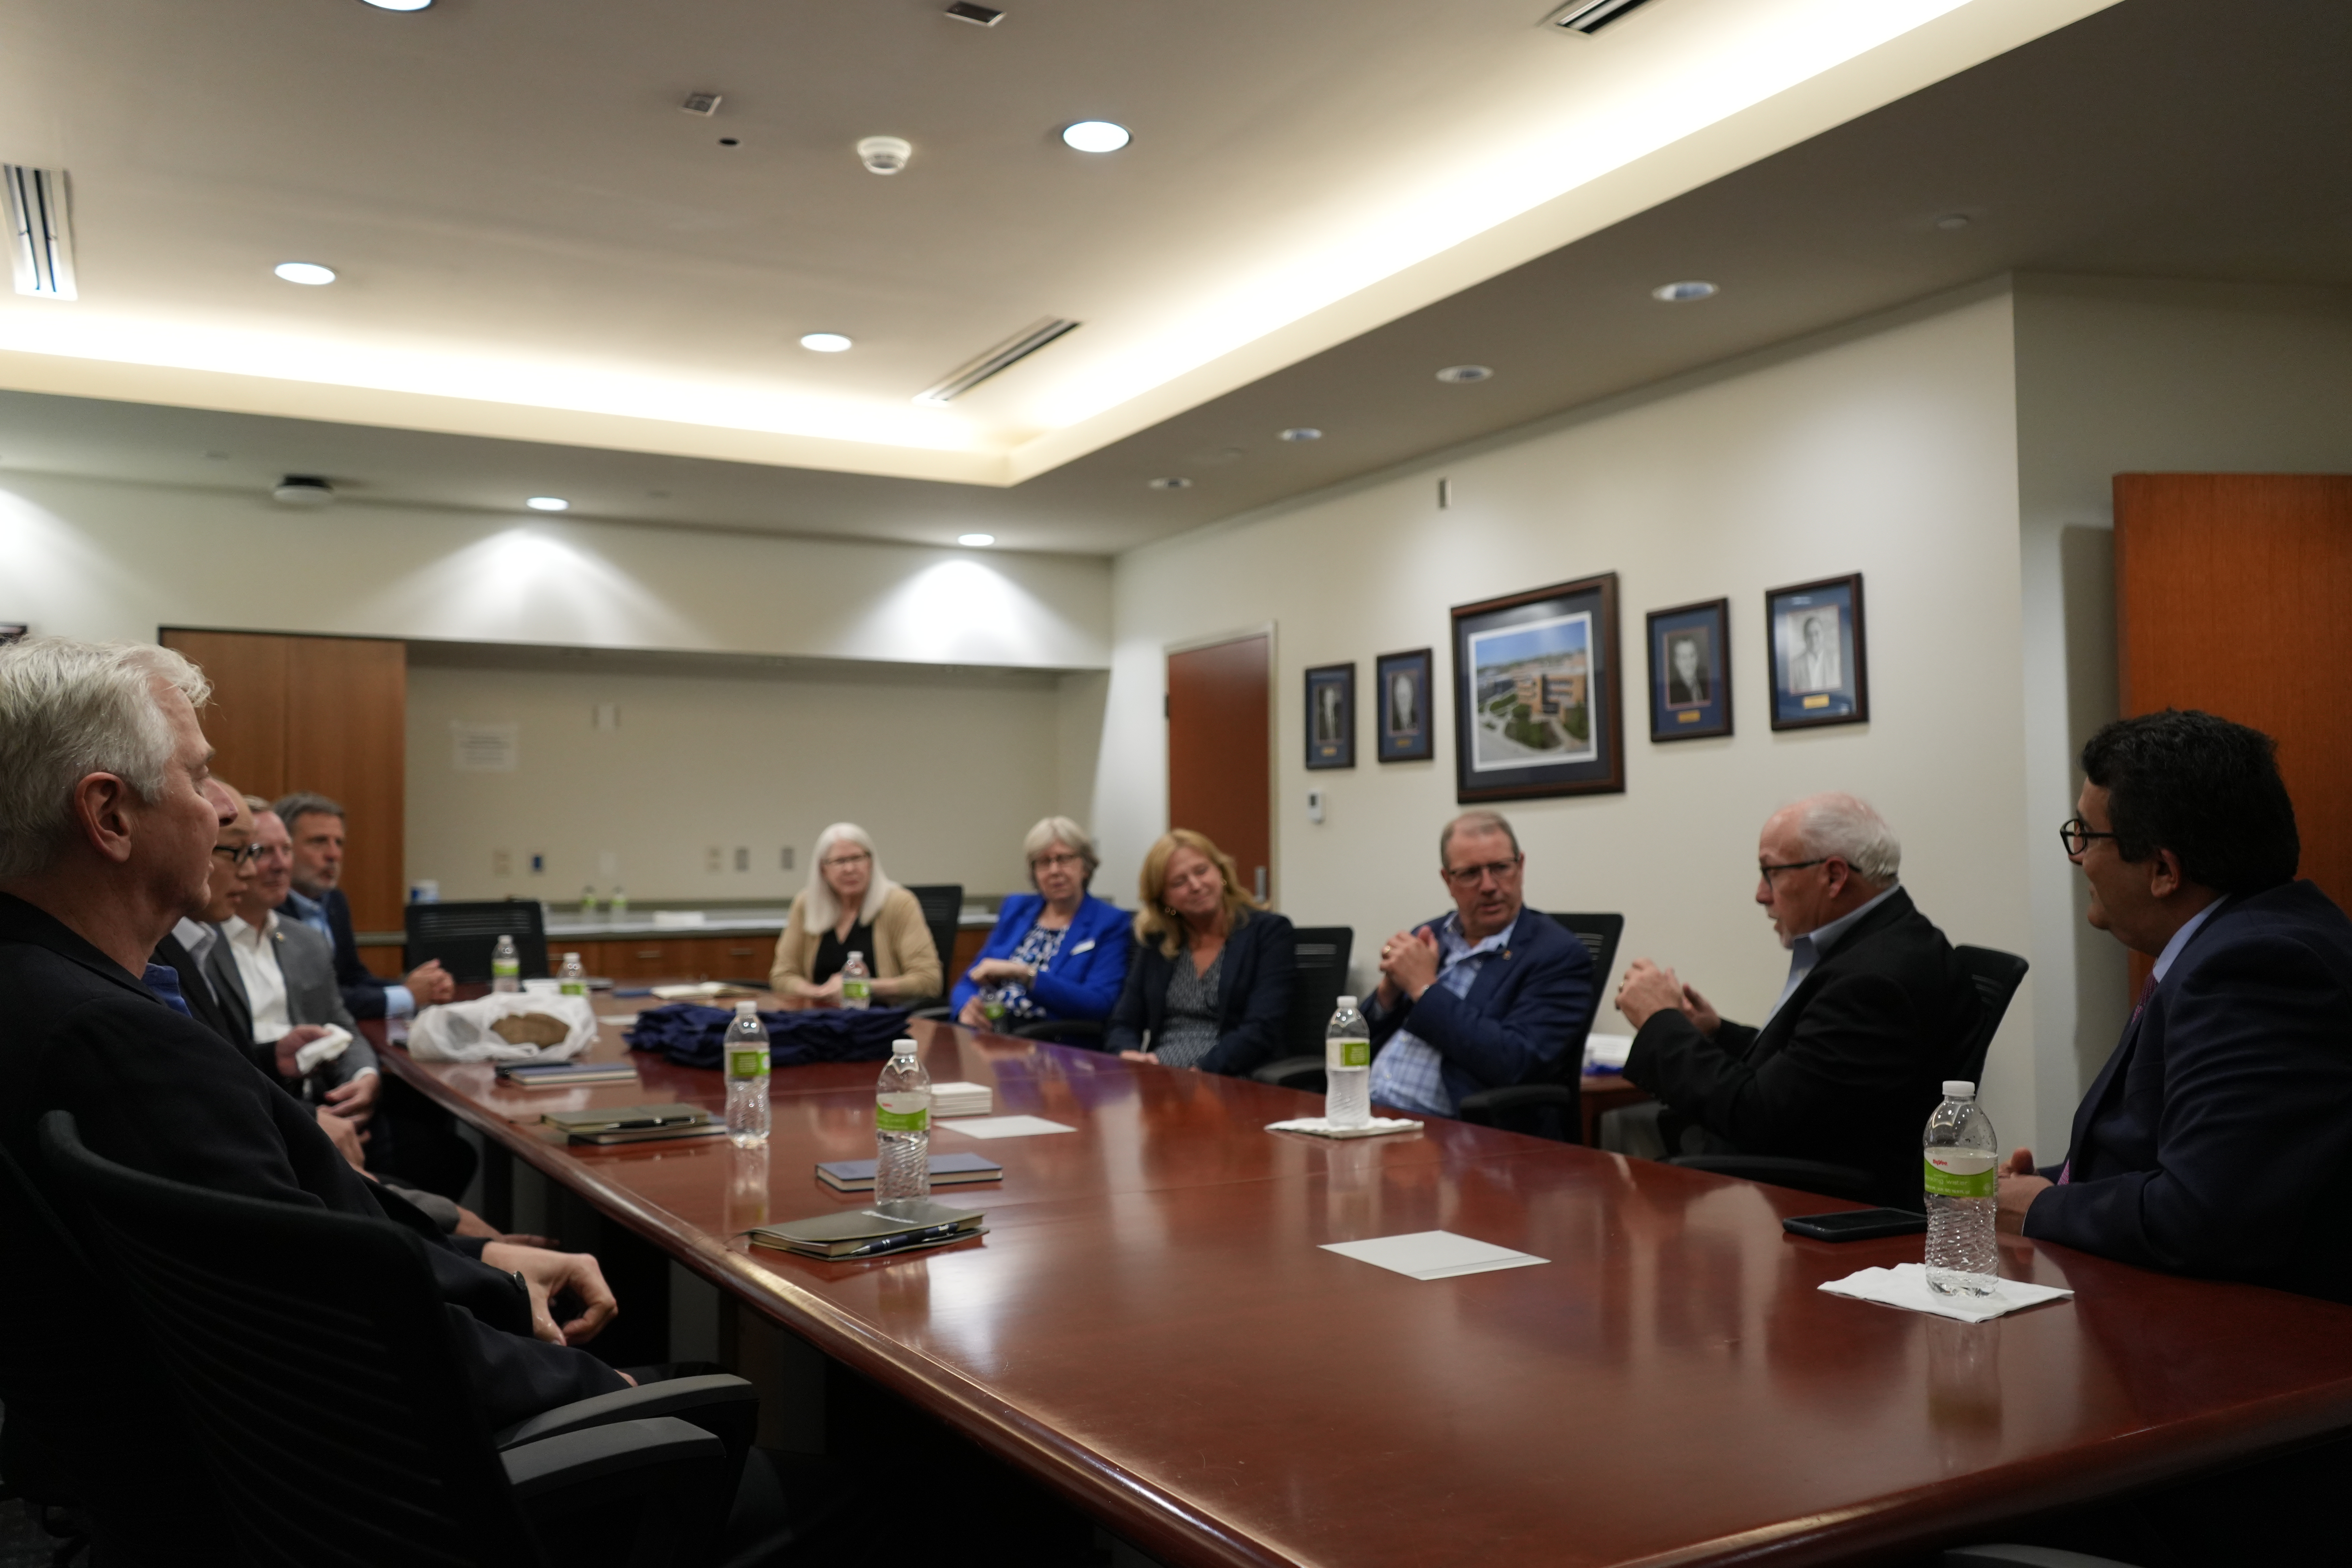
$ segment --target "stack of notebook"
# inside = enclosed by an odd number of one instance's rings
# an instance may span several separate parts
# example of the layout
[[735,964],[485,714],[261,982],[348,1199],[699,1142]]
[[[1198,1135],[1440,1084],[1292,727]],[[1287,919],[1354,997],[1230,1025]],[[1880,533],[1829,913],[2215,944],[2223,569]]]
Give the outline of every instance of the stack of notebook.
[[986,1234],[983,1212],[955,1209],[926,1200],[903,1200],[891,1205],[895,1212],[886,1215],[874,1208],[838,1212],[759,1228],[748,1233],[753,1244],[804,1256],[835,1259],[856,1259],[945,1246]]
[[496,1069],[498,1078],[509,1087],[522,1089],[562,1087],[617,1081],[637,1081],[635,1065],[626,1060],[614,1061],[512,1062],[499,1065]]
[[611,1144],[725,1135],[726,1122],[704,1109],[684,1104],[611,1107],[546,1113],[542,1121],[562,1130],[573,1143]]
[[989,1115],[993,1108],[992,1091],[989,1086],[964,1082],[936,1083],[932,1089],[932,1113],[935,1118],[946,1118]]
[[[973,1153],[934,1154],[929,1157],[929,1177],[932,1186],[1001,1180],[1003,1170],[1000,1163]],[[820,1179],[836,1190],[845,1192],[873,1191],[877,1184],[877,1160],[868,1159],[820,1163],[814,1167]]]

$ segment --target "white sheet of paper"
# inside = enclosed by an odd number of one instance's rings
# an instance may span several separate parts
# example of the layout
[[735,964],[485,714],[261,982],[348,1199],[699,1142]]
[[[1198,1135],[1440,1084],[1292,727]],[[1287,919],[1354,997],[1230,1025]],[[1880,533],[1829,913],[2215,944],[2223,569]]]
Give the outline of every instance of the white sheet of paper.
[[1544,1264],[1549,1260],[1439,1229],[1349,1243],[1323,1244],[1323,1249],[1423,1280]]
[[1034,1116],[1012,1115],[994,1117],[963,1118],[939,1121],[935,1125],[939,1131],[950,1131],[982,1139],[1013,1138],[1041,1134],[1073,1132],[1075,1128]]
[[1622,1069],[1627,1060],[1633,1039],[1633,1036],[1599,1033],[1587,1035],[1585,1058],[1587,1065],[1603,1068],[1612,1071]]

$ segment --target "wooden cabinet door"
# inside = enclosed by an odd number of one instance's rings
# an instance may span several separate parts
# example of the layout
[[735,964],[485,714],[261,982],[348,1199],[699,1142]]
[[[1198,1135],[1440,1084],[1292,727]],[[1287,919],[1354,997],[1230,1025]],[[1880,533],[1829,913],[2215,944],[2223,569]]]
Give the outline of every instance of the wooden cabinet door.
[[703,976],[714,979],[751,982],[765,985],[774,960],[775,936],[761,932],[704,939],[699,964]]
[[1270,635],[1262,634],[1169,654],[1167,659],[1167,707],[1170,826],[1204,833],[1234,859],[1244,882],[1259,896],[1271,895]]

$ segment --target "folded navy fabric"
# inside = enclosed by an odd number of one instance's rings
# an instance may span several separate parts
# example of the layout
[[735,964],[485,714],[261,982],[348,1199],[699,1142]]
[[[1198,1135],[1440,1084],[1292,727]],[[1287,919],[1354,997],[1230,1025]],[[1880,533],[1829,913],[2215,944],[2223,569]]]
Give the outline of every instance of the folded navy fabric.
[[[883,1059],[889,1056],[891,1042],[904,1034],[909,1009],[764,1011],[759,1015],[770,1036],[772,1066],[782,1068],[822,1062]],[[648,1010],[638,1016],[630,1039],[632,1049],[657,1051],[677,1064],[698,1068],[719,1067],[726,1031],[734,1017],[734,1010],[680,1002]]]

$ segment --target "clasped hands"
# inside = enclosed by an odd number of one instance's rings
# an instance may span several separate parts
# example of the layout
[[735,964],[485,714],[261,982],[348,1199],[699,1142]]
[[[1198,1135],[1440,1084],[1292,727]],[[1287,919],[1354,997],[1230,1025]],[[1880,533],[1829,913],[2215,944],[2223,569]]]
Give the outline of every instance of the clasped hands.
[[[1034,965],[1006,958],[985,958],[975,963],[967,973],[967,978],[982,989],[1004,981],[1016,982],[1025,986],[1034,984],[1037,972]],[[980,995],[971,997],[957,1015],[957,1022],[968,1027],[988,1027],[988,1021],[982,1008]]]
[[1722,1025],[1720,1015],[1696,989],[1681,982],[1673,971],[1644,958],[1631,963],[1616,993],[1615,1006],[1637,1030],[1657,1013],[1673,1009],[1684,1013],[1703,1036],[1713,1039]]
[[2026,1212],[2042,1192],[2056,1184],[2039,1174],[2029,1149],[2021,1148],[2014,1150],[2001,1169],[1998,1181],[1996,1218],[1999,1230],[2021,1234]]
[[1381,978],[1377,995],[1384,1007],[1394,1005],[1401,996],[1416,1001],[1435,981],[1442,963],[1439,946],[1434,934],[1427,926],[1412,931],[1396,932],[1382,944],[1378,966]]
[[451,1002],[455,996],[455,982],[438,959],[432,959],[409,972],[400,983],[409,990],[417,1007]]

